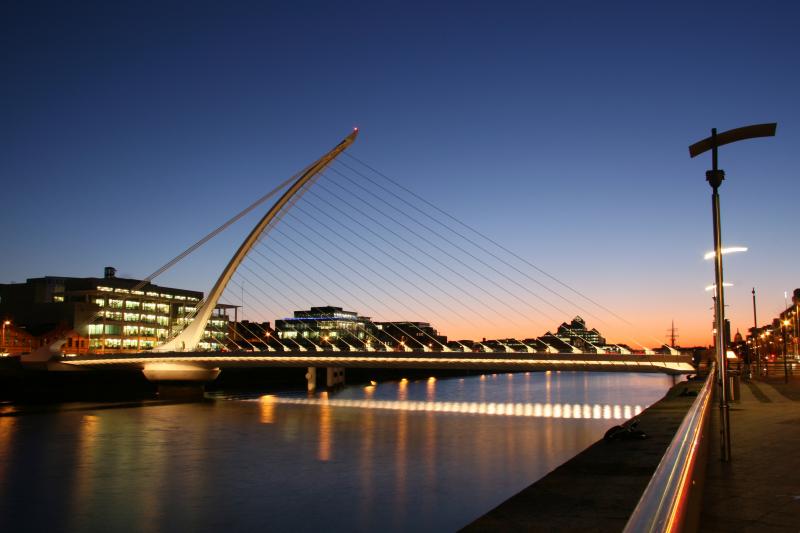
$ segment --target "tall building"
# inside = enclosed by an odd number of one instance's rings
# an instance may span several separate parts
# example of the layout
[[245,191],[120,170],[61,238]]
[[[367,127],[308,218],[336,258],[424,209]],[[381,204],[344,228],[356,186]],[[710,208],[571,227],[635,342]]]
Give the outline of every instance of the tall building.
[[[141,280],[116,277],[116,269],[106,266],[104,278],[83,278],[48,276],[28,279],[25,283],[11,284],[0,284],[0,317],[7,317],[31,331],[42,334],[55,329],[72,330],[85,340],[90,351],[97,353],[149,350],[164,341],[187,324],[203,296],[202,292],[160,286],[150,283],[142,285]],[[220,304],[206,328],[206,336],[199,345],[200,349],[215,349],[221,346],[228,332],[229,319],[226,313],[228,306]],[[77,348],[83,347],[79,339]],[[64,346],[68,354],[71,347]]]

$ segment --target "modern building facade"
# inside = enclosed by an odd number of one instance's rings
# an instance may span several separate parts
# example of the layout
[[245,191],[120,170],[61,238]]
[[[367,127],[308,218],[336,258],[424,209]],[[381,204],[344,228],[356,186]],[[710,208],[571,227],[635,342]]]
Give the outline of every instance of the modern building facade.
[[591,330],[587,329],[585,321],[581,316],[575,316],[570,323],[564,322],[559,326],[555,335],[564,342],[576,347],[581,348],[584,352],[589,351],[584,348],[598,348],[603,347],[606,343],[606,339],[602,337],[598,330],[593,327]]
[[[160,286],[135,279],[117,278],[115,268],[106,267],[104,278],[83,278],[50,276],[28,279],[25,283],[11,284],[0,284],[0,317],[11,317],[16,324],[23,325],[30,331],[71,330],[80,339],[85,339],[89,351],[96,353],[121,352],[136,352],[150,349],[163,342],[190,322],[193,314],[203,297],[202,292]],[[219,306],[208,325],[200,349],[217,349],[223,344],[228,332],[229,319],[225,311],[227,306]],[[66,353],[78,353],[83,346],[79,339],[74,351],[67,344],[61,349]]]
[[355,312],[344,310],[340,307],[328,306],[322,306],[294,312],[293,317],[275,321],[275,333],[278,341],[290,347],[295,344],[305,347],[329,347],[343,344],[347,347],[353,346],[361,348],[375,339],[374,327],[369,317],[360,316]]

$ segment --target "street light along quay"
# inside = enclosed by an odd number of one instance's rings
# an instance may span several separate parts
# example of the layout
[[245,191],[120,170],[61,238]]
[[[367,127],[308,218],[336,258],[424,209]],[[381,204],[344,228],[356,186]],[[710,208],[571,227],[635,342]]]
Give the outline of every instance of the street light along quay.
[[730,424],[727,394],[727,362],[724,329],[724,293],[721,231],[719,197],[718,190],[724,179],[724,171],[718,168],[718,147],[730,143],[751,138],[774,136],[777,123],[765,123],[737,128],[718,134],[716,128],[712,128],[711,136],[689,146],[690,157],[693,158],[709,150],[712,152],[712,169],[706,172],[706,178],[712,189],[712,213],[715,260],[715,283],[718,288],[715,304],[716,334],[716,346],[718,370],[718,379],[720,383],[720,407],[722,423],[721,455],[724,462],[730,461]]
[[4,355],[7,351],[6,346],[6,330],[7,326],[11,325],[11,321],[7,320],[4,320],[2,324],[2,347],[0,347],[0,353]]
[[[722,249],[721,253],[724,255],[730,253],[740,252],[744,252],[748,251],[748,247],[738,246],[732,247],[726,247]],[[704,259],[707,260],[715,258],[717,252],[713,251],[709,251],[704,255]]]
[[[704,290],[707,292],[714,290],[716,296],[716,290],[717,286],[715,284],[713,285],[706,286]],[[731,287],[735,284],[727,282],[723,282],[723,287]]]

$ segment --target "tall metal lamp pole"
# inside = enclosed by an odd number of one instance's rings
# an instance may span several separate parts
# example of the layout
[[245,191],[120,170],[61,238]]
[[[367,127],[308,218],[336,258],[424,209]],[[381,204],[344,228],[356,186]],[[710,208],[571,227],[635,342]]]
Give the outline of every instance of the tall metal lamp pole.
[[716,128],[711,129],[711,136],[694,144],[689,147],[690,157],[694,157],[709,150],[712,150],[712,170],[706,171],[706,178],[712,188],[712,209],[715,261],[715,281],[717,289],[717,297],[715,301],[716,335],[716,344],[718,375],[720,386],[721,444],[721,454],[723,463],[731,460],[730,427],[727,382],[727,367],[724,307],[724,296],[720,207],[718,190],[724,179],[724,171],[718,168],[718,147],[730,143],[750,138],[774,136],[777,124],[769,123],[747,126],[731,130],[718,134]]
[[756,375],[759,376],[761,375],[761,364],[759,352],[758,347],[758,330],[757,319],[756,296],[756,292],[754,286],[752,290],[753,310],[754,324],[753,337],[753,341],[756,365]]

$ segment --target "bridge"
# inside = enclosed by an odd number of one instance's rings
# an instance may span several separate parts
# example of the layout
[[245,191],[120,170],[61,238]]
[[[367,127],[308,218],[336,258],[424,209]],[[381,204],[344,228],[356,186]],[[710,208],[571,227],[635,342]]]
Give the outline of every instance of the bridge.
[[[530,327],[534,320],[554,323],[553,310],[563,317],[575,309],[604,323],[608,318],[633,329],[633,324],[587,296],[359,160],[351,165],[337,160],[358,138],[356,129],[330,151],[189,248],[126,293],[144,295],[150,282],[269,198],[283,191],[278,199],[258,221],[235,252],[205,299],[189,307],[167,339],[140,353],[100,353],[62,358],[60,341],[23,357],[24,363],[43,364],[51,370],[108,368],[140,370],[153,382],[204,383],[214,379],[224,368],[305,367],[309,390],[343,383],[345,368],[396,368],[446,370],[509,371],[561,370],[682,373],[695,372],[688,358],[666,346],[667,355],[656,354],[642,346],[637,355],[628,346],[601,343],[598,332],[577,339],[581,346],[574,346],[550,333],[540,339],[448,343],[424,322],[402,322],[408,331],[360,327],[370,319],[360,316],[333,340],[316,332],[317,337],[279,338],[252,322],[246,339],[240,334],[208,338],[208,325],[223,296],[234,302],[247,296],[252,306],[275,315],[304,301],[342,301],[380,316],[402,311],[467,324],[472,332],[488,325]],[[101,309],[85,321],[104,332],[111,320],[141,332],[155,328],[128,325],[127,303],[137,301],[126,295],[124,319]],[[321,185],[322,194],[309,189],[327,172],[331,186]],[[307,195],[315,200],[307,206],[299,201]],[[215,345],[213,350],[200,350],[202,343]],[[278,351],[265,340],[280,345]]]
[[308,368],[307,379],[310,393],[320,387],[332,387],[344,383],[343,368],[380,368],[483,371],[489,372],[565,370],[573,371],[634,372],[679,374],[695,372],[688,357],[665,355],[552,354],[536,356],[529,354],[512,354],[462,353],[433,356],[428,352],[407,352],[394,354],[369,352],[307,354],[303,352],[283,354],[242,352],[210,353],[206,352],[166,354],[121,354],[102,356],[83,356],[64,360],[66,364],[80,368],[141,369],[152,382],[203,382],[213,380],[223,368],[294,367]]

